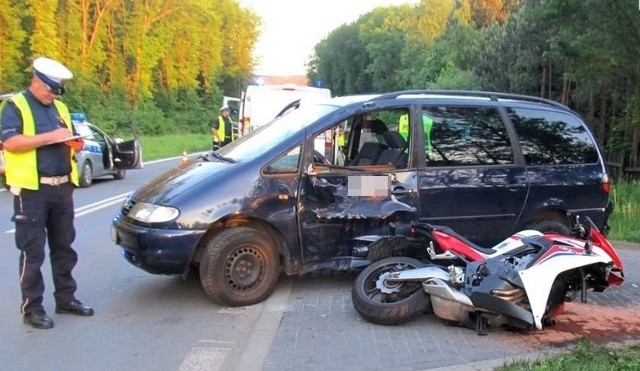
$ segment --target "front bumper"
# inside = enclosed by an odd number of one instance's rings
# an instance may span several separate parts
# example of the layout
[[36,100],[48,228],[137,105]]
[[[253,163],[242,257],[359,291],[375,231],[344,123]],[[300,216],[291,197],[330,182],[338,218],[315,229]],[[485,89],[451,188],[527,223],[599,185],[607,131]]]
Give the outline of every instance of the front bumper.
[[122,248],[122,254],[128,262],[150,273],[157,274],[186,274],[189,268],[193,254],[200,240],[206,231],[202,230],[171,230],[148,228],[134,225],[123,220],[120,214],[113,219],[111,229],[111,236],[114,243]]

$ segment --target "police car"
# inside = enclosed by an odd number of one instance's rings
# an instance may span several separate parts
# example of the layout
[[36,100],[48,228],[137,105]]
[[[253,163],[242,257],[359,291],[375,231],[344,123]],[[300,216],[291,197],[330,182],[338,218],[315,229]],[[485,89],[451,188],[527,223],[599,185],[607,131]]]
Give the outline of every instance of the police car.
[[83,149],[76,156],[79,174],[79,185],[82,187],[89,187],[95,178],[107,176],[112,176],[116,179],[124,179],[127,169],[134,169],[142,167],[142,158],[141,147],[137,139],[129,141],[125,141],[120,138],[113,139],[97,127],[88,122],[85,113],[72,113],[71,116],[74,126],[78,134],[83,137],[85,145]]

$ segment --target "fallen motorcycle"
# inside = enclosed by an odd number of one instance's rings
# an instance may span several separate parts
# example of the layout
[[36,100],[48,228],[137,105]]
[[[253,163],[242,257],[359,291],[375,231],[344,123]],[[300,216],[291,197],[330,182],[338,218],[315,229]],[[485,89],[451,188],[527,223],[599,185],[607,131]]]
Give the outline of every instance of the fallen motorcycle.
[[438,317],[446,321],[472,327],[481,335],[487,334],[488,326],[505,326],[518,329],[540,329],[552,323],[554,317],[562,311],[565,302],[575,300],[579,293],[582,303],[587,301],[587,291],[601,292],[611,285],[620,285],[624,281],[623,264],[615,249],[589,218],[583,224],[578,216],[573,216],[572,236],[528,230],[516,233],[491,249],[476,246],[448,228],[424,224],[415,226],[416,230],[426,238],[428,259],[420,260],[404,256],[394,256],[373,262],[357,276],[352,291],[352,301],[355,308],[363,318],[376,324],[393,325],[404,323],[430,310]]

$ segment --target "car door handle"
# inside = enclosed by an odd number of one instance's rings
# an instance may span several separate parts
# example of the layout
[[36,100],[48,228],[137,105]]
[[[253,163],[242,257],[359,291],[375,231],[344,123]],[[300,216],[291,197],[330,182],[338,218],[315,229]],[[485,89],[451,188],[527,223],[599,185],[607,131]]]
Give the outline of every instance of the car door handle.
[[416,191],[412,189],[408,189],[401,187],[395,187],[392,191],[391,193],[394,195],[398,195],[411,194],[416,192]]

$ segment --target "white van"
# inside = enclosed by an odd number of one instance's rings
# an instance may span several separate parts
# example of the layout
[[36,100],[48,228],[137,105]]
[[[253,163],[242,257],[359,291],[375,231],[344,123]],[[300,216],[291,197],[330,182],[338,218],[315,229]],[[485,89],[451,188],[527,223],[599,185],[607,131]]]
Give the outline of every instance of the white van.
[[331,98],[331,91],[328,89],[286,84],[284,85],[249,85],[243,95],[240,104],[239,116],[242,123],[252,131],[273,120],[278,113],[287,105],[292,102],[297,100],[310,101],[317,101]]

